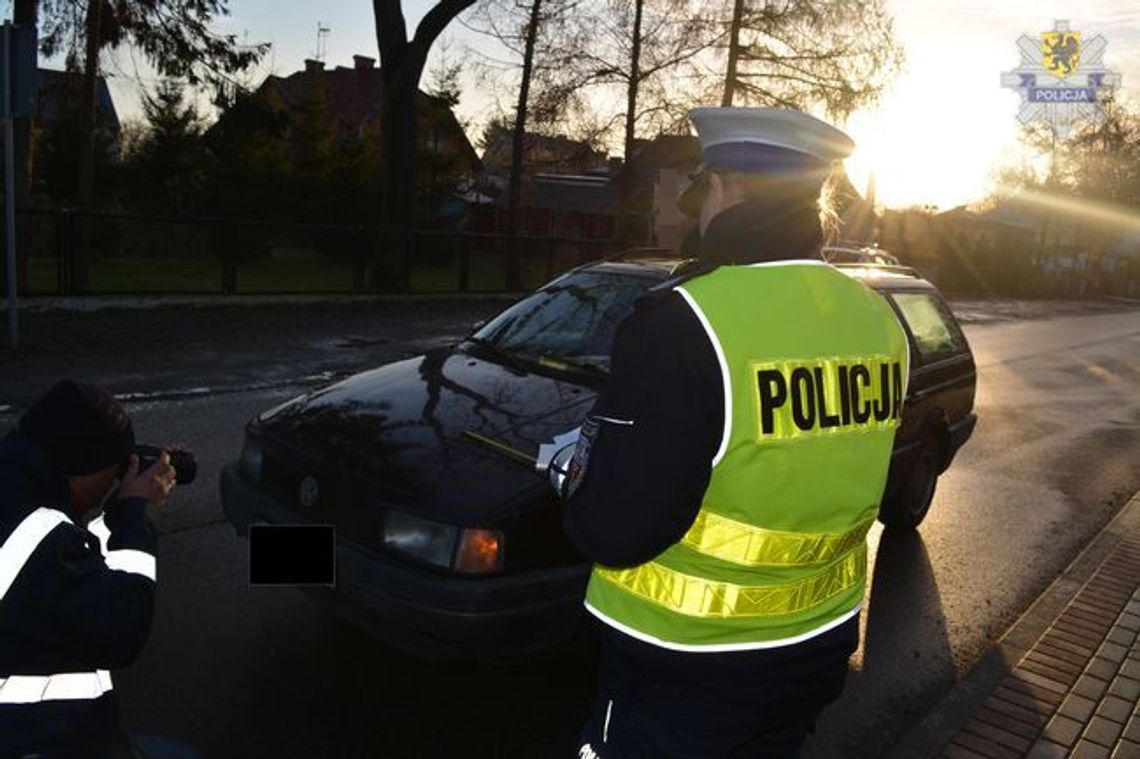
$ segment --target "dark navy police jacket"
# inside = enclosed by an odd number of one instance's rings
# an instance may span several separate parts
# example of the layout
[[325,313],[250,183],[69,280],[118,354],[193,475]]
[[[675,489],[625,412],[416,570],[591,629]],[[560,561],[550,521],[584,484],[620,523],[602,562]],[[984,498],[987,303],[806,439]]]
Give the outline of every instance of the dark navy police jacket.
[[105,759],[129,755],[122,730],[109,670],[131,664],[148,637],[154,605],[156,535],[147,518],[145,499],[123,499],[107,504],[103,514],[84,528],[69,517],[70,496],[67,478],[45,450],[15,430],[0,440],[0,759]]

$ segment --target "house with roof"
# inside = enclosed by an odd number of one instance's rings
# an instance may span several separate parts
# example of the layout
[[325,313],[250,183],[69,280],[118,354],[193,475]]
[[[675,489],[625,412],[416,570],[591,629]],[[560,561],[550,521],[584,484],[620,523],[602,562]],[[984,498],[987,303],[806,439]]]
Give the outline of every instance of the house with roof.
[[[594,175],[607,172],[609,168],[609,158],[605,152],[596,150],[589,142],[574,140],[562,135],[548,135],[526,132],[523,137],[522,163],[524,176],[540,174]],[[481,158],[484,171],[490,176],[508,180],[512,163],[514,130],[501,124],[495,123],[488,127],[485,137],[485,147]]]
[[[76,102],[81,91],[84,77],[82,73],[41,68],[37,70],[37,90],[34,107],[34,117],[42,125],[53,125],[66,118],[67,103]],[[99,75],[97,79],[96,104],[98,119],[117,134],[121,129],[121,125],[105,76]]]
[[[525,236],[547,238],[556,249],[555,258],[567,266],[605,252],[602,247],[615,236],[616,194],[609,178],[611,162],[606,153],[595,149],[588,142],[574,140],[562,135],[546,135],[527,132],[523,138],[522,173],[520,191],[520,222],[518,233]],[[475,209],[474,229],[480,233],[499,234],[508,230],[508,198],[513,149],[514,130],[500,124],[492,124],[487,129],[482,159],[483,173],[479,183],[483,192]]]
[[[378,140],[381,129],[381,96],[383,80],[375,58],[354,54],[353,65],[328,68],[323,61],[309,59],[304,62],[304,68],[286,76],[271,75],[249,96],[261,111],[262,122],[294,146],[296,160],[302,160],[314,130],[329,128],[338,139],[360,142],[362,157]],[[473,182],[480,169],[479,158],[447,101],[420,91],[416,96],[417,128],[421,190],[431,189],[439,178],[434,173],[447,174],[443,179],[458,196]],[[215,135],[256,122],[233,115],[231,107],[209,131]]]
[[[607,174],[566,174],[538,173],[522,178],[519,235],[536,239],[526,250],[547,255],[557,271],[615,252],[616,209],[618,201],[617,189]],[[508,230],[506,185],[498,193],[480,198],[481,202],[473,206],[472,231],[495,236]]]
[[[646,244],[677,249],[691,225],[676,209],[678,191],[699,158],[699,144],[694,136],[661,136],[653,140],[637,140],[634,160],[626,165],[585,144],[562,137],[537,136],[524,152],[522,188],[522,233],[593,241],[608,240],[614,245]],[[490,232],[504,229],[510,164],[510,130],[493,131],[484,159],[490,185],[498,191],[484,210],[482,230]]]
[[[72,122],[77,119],[80,107],[84,75],[80,72],[73,72],[39,68],[37,72],[36,93],[33,106],[33,120],[39,129],[46,133],[65,122]],[[117,156],[121,124],[105,77],[98,75],[96,86],[96,124],[114,143]]]
[[1016,193],[993,201],[986,207],[974,209],[959,207],[934,217],[941,256],[947,266],[970,269],[991,280],[1017,280],[1017,288],[1032,286],[1055,294],[1082,296],[1101,292],[1135,293],[1140,277],[1140,236],[1132,229],[1120,227],[1105,219],[1090,220],[1080,207],[1043,202],[1030,195]]
[[627,183],[628,228],[634,237],[654,246],[679,251],[686,237],[692,233],[695,221],[683,215],[678,208],[678,200],[700,160],[700,142],[694,135],[660,135],[651,140],[635,139],[633,157],[623,169],[624,175],[620,180]]
[[[48,196],[55,200],[71,197],[75,190],[75,168],[83,138],[80,133],[84,78],[83,73],[38,68],[35,94],[32,105],[32,191],[35,196]],[[121,148],[121,123],[105,78],[99,75],[96,85],[95,156],[97,163],[108,164],[118,161]]]
[[[556,238],[610,239],[615,246],[644,245],[681,252],[692,240],[696,221],[681,214],[677,200],[700,162],[701,146],[696,136],[663,134],[651,139],[636,139],[631,160],[627,164],[595,154],[574,153],[582,145],[562,138],[545,137],[538,145],[545,151],[527,152],[522,183],[522,234]],[[505,137],[490,144],[482,159],[489,175],[492,169],[502,172],[489,177],[492,192],[478,211],[478,231],[493,233],[505,230],[506,194],[509,171],[509,130],[500,130]],[[870,239],[879,218],[844,176],[838,199],[843,230],[856,234],[859,239]],[[538,165],[591,168],[583,172],[535,172]],[[551,164],[532,163],[546,158]]]

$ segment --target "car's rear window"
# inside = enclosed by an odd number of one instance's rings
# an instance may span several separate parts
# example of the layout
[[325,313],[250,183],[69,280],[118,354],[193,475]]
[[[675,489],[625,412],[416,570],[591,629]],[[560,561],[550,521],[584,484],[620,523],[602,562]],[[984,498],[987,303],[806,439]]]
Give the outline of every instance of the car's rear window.
[[905,319],[914,337],[916,346],[924,362],[941,359],[965,351],[967,347],[964,337],[946,306],[936,295],[927,293],[893,293],[892,297]]

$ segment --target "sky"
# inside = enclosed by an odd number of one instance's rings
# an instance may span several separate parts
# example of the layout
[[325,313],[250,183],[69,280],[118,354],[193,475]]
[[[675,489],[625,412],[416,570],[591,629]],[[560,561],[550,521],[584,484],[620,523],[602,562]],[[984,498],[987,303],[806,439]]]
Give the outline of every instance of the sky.
[[[1019,94],[999,86],[1000,73],[1019,66],[1018,36],[1051,30],[1055,19],[1065,19],[1087,39],[1101,33],[1107,41],[1104,64],[1123,75],[1122,96],[1140,108],[1140,2],[1133,0],[944,0],[886,0],[895,20],[897,37],[905,51],[907,64],[876,106],[856,113],[842,126],[858,144],[846,167],[857,187],[864,188],[873,172],[879,204],[894,207],[926,203],[944,209],[984,198],[996,168],[1017,156]],[[317,53],[317,22],[328,29],[324,59],[331,65],[351,65],[352,54],[377,55],[371,4],[362,0],[230,0],[230,15],[219,26],[250,42],[271,41],[273,49],[249,80],[253,85],[269,74],[287,75],[302,68],[303,60]],[[121,52],[105,60],[116,104],[124,118],[140,117],[138,81],[153,87],[155,80],[142,63]],[[469,85],[459,106],[460,116],[475,125],[470,136],[474,140],[492,105],[488,97]],[[443,36],[450,44],[450,56],[457,57],[465,44],[487,44],[455,22]],[[410,33],[434,0],[403,0]]]

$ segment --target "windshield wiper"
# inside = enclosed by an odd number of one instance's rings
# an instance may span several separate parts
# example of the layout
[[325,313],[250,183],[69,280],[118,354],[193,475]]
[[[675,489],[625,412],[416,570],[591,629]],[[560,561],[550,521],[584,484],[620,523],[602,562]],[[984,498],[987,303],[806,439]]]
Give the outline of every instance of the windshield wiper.
[[464,342],[472,343],[485,349],[496,357],[500,359],[507,365],[520,371],[529,371],[523,360],[517,355],[502,348],[492,341],[485,338],[474,336],[469,336],[464,338]]
[[540,358],[540,363],[561,370],[573,370],[591,374],[604,375],[608,374],[608,367],[594,362],[586,361],[576,361],[561,357],[557,358],[544,356]]

